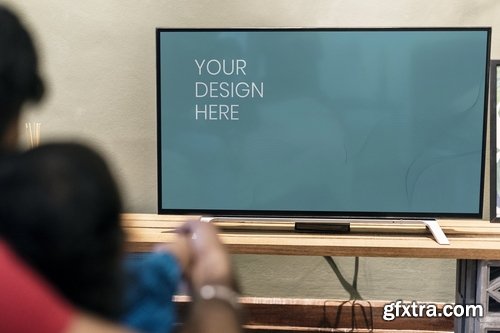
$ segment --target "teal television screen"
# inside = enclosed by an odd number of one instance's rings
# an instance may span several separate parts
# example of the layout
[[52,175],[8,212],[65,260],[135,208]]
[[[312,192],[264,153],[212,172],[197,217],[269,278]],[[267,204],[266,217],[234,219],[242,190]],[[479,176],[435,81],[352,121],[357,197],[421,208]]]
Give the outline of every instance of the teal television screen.
[[482,213],[490,28],[393,28],[387,29],[157,29],[158,213],[242,216],[310,216],[457,217],[480,217]]

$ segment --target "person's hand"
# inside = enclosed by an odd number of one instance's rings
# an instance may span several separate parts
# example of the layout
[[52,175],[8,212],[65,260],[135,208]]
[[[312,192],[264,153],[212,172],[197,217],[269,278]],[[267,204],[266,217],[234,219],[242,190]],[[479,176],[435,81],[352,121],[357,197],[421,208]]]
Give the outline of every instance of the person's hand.
[[212,224],[198,221],[189,221],[180,228],[180,234],[187,238],[190,243],[190,249],[191,259],[187,271],[187,278],[193,290],[198,290],[205,285],[223,285],[234,289],[235,285],[230,262],[230,258],[224,246],[221,242],[217,234],[216,229]]
[[192,332],[215,333],[221,332],[234,333],[241,333],[241,313],[236,291],[236,285],[232,273],[229,255],[218,237],[215,227],[211,224],[198,221],[192,221],[183,225],[179,231],[189,242],[191,258],[187,273],[188,282],[192,289],[193,303],[191,314],[184,327],[184,332]]
[[177,260],[181,269],[182,273],[186,276],[191,270],[191,266],[193,259],[192,247],[190,239],[184,235],[180,234],[174,241],[170,243],[160,245],[155,247],[155,251],[164,251],[169,253],[173,255]]

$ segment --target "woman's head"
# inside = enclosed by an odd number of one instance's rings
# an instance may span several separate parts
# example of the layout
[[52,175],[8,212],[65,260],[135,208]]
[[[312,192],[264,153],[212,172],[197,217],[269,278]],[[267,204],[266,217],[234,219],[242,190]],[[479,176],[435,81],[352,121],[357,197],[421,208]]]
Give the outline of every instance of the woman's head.
[[0,5],[0,149],[7,148],[15,144],[15,138],[11,138],[13,133],[16,132],[18,120],[22,105],[28,101],[38,101],[42,98],[44,91],[44,86],[39,73],[37,54],[32,40],[27,30],[22,23],[13,12]]
[[120,258],[124,238],[119,219],[121,203],[116,184],[104,160],[93,151],[79,144],[52,144],[42,146],[10,158],[0,165],[0,233],[15,249],[20,255],[49,279],[69,300],[82,307],[108,317],[118,315],[121,301],[120,278]]

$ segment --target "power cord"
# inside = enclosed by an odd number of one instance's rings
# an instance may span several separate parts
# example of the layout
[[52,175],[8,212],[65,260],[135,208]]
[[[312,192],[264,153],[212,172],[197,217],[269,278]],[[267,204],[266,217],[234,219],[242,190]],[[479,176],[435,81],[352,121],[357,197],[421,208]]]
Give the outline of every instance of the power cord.
[[359,266],[359,257],[355,257],[353,280],[350,284],[342,274],[335,261],[332,257],[324,256],[324,258],[332,269],[337,277],[342,286],[349,294],[350,300],[362,300],[361,296],[357,289],[357,285]]

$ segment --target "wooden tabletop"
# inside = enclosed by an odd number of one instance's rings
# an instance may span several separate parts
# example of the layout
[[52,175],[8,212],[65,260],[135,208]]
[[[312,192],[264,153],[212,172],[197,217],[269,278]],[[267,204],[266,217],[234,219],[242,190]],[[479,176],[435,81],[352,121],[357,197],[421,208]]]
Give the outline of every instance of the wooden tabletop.
[[[438,245],[430,233],[423,225],[417,224],[406,225],[352,224],[350,234],[319,234],[294,232],[294,222],[269,223],[259,222],[246,222],[242,220],[234,222],[214,222],[220,228],[220,236],[230,252],[236,254],[257,254],[290,255],[385,257],[434,258],[473,259],[500,260],[500,223],[493,223],[483,220],[438,220],[439,224],[450,241],[450,245]],[[127,234],[127,250],[131,252],[142,252],[149,251],[157,244],[172,241],[176,236],[175,230],[184,222],[198,217],[149,214],[123,214],[122,218],[124,228]]]

